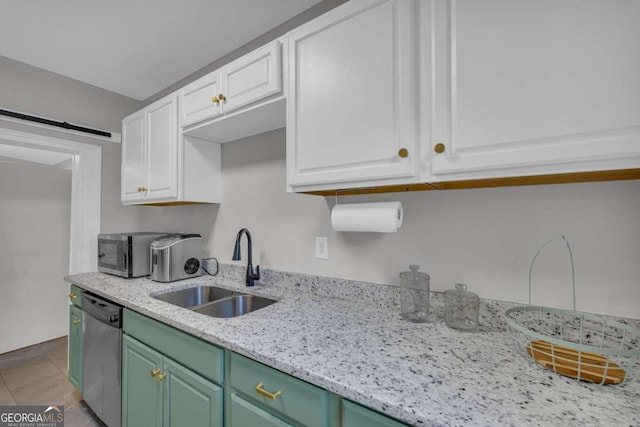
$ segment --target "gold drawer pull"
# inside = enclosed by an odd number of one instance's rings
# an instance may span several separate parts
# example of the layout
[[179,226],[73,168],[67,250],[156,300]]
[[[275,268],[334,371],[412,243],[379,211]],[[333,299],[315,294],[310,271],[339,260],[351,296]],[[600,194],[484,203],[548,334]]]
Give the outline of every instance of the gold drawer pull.
[[161,373],[156,377],[158,382],[160,382],[166,378],[167,374],[165,373]]
[[445,150],[445,145],[442,143],[437,143],[434,147],[434,151],[439,154],[443,153]]
[[218,97],[220,101],[226,101],[227,99],[225,95],[221,94],[219,94]]
[[275,400],[282,395],[282,391],[278,391],[274,393],[271,393],[263,389],[263,384],[261,381],[256,387],[256,392],[261,395],[271,400]]
[[68,297],[71,299],[76,299],[79,297],[75,294],[71,293],[67,295],[69,296]]
[[211,99],[212,103],[218,103],[221,101],[217,98],[219,97],[213,96]]
[[398,156],[402,158],[406,158],[408,155],[408,150],[405,148],[401,148],[398,153]]
[[80,320],[76,319],[75,318],[72,322],[72,325],[76,325],[80,323]]
[[154,369],[150,371],[151,378],[152,377],[156,377],[159,373],[160,375],[161,370],[159,369]]

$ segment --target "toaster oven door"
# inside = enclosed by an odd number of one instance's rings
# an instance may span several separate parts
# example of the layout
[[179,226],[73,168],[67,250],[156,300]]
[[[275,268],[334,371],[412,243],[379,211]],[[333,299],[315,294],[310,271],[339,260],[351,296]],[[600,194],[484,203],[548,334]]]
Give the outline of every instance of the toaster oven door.
[[98,241],[98,270],[104,272],[113,274],[124,277],[129,277],[130,273],[130,260],[128,259],[130,251],[130,243],[128,239],[121,239],[99,238]]

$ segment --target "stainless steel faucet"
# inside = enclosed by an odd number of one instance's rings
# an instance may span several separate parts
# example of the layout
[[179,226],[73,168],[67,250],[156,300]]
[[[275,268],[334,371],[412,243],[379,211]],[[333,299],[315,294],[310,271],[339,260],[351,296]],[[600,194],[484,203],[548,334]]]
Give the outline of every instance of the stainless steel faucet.
[[256,265],[256,273],[254,273],[252,263],[252,241],[250,232],[245,227],[239,230],[237,235],[232,259],[235,261],[241,260],[241,248],[240,243],[243,232],[246,235],[248,243],[248,261],[246,273],[246,286],[255,286],[255,281],[260,279],[260,267]]

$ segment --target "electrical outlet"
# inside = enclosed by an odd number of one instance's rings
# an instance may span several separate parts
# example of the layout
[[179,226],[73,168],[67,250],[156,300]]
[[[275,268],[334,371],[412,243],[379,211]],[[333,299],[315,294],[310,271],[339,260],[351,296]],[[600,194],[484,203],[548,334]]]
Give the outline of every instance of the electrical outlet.
[[318,259],[327,259],[329,258],[328,253],[328,238],[326,237],[316,237],[315,240],[315,258]]

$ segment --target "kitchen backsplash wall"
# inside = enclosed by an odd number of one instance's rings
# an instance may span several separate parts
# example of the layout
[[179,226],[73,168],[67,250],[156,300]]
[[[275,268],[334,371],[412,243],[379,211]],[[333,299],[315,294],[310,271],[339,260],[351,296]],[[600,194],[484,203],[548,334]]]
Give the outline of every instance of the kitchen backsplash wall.
[[[222,146],[224,201],[218,208],[190,207],[189,224],[205,235],[205,255],[230,261],[236,233],[240,227],[246,227],[252,232],[254,263],[268,268],[381,283],[398,283],[398,272],[407,270],[409,264],[416,264],[431,275],[432,290],[443,291],[461,282],[484,298],[518,302],[527,302],[529,266],[536,250],[551,238],[564,234],[573,243],[576,275],[576,305],[579,310],[640,318],[640,262],[640,181],[630,181],[405,193],[382,195],[339,197],[339,203],[397,200],[403,202],[405,218],[400,232],[388,234],[332,232],[329,214],[335,198],[285,193],[285,131],[281,129]],[[561,244],[551,244],[538,258],[533,276],[533,303],[563,307],[571,307],[571,283],[568,254]],[[314,236],[327,236],[329,244],[329,260],[315,260]],[[167,209],[156,217],[168,222],[172,217],[179,221],[184,212]],[[243,258],[247,244],[243,242]]]

